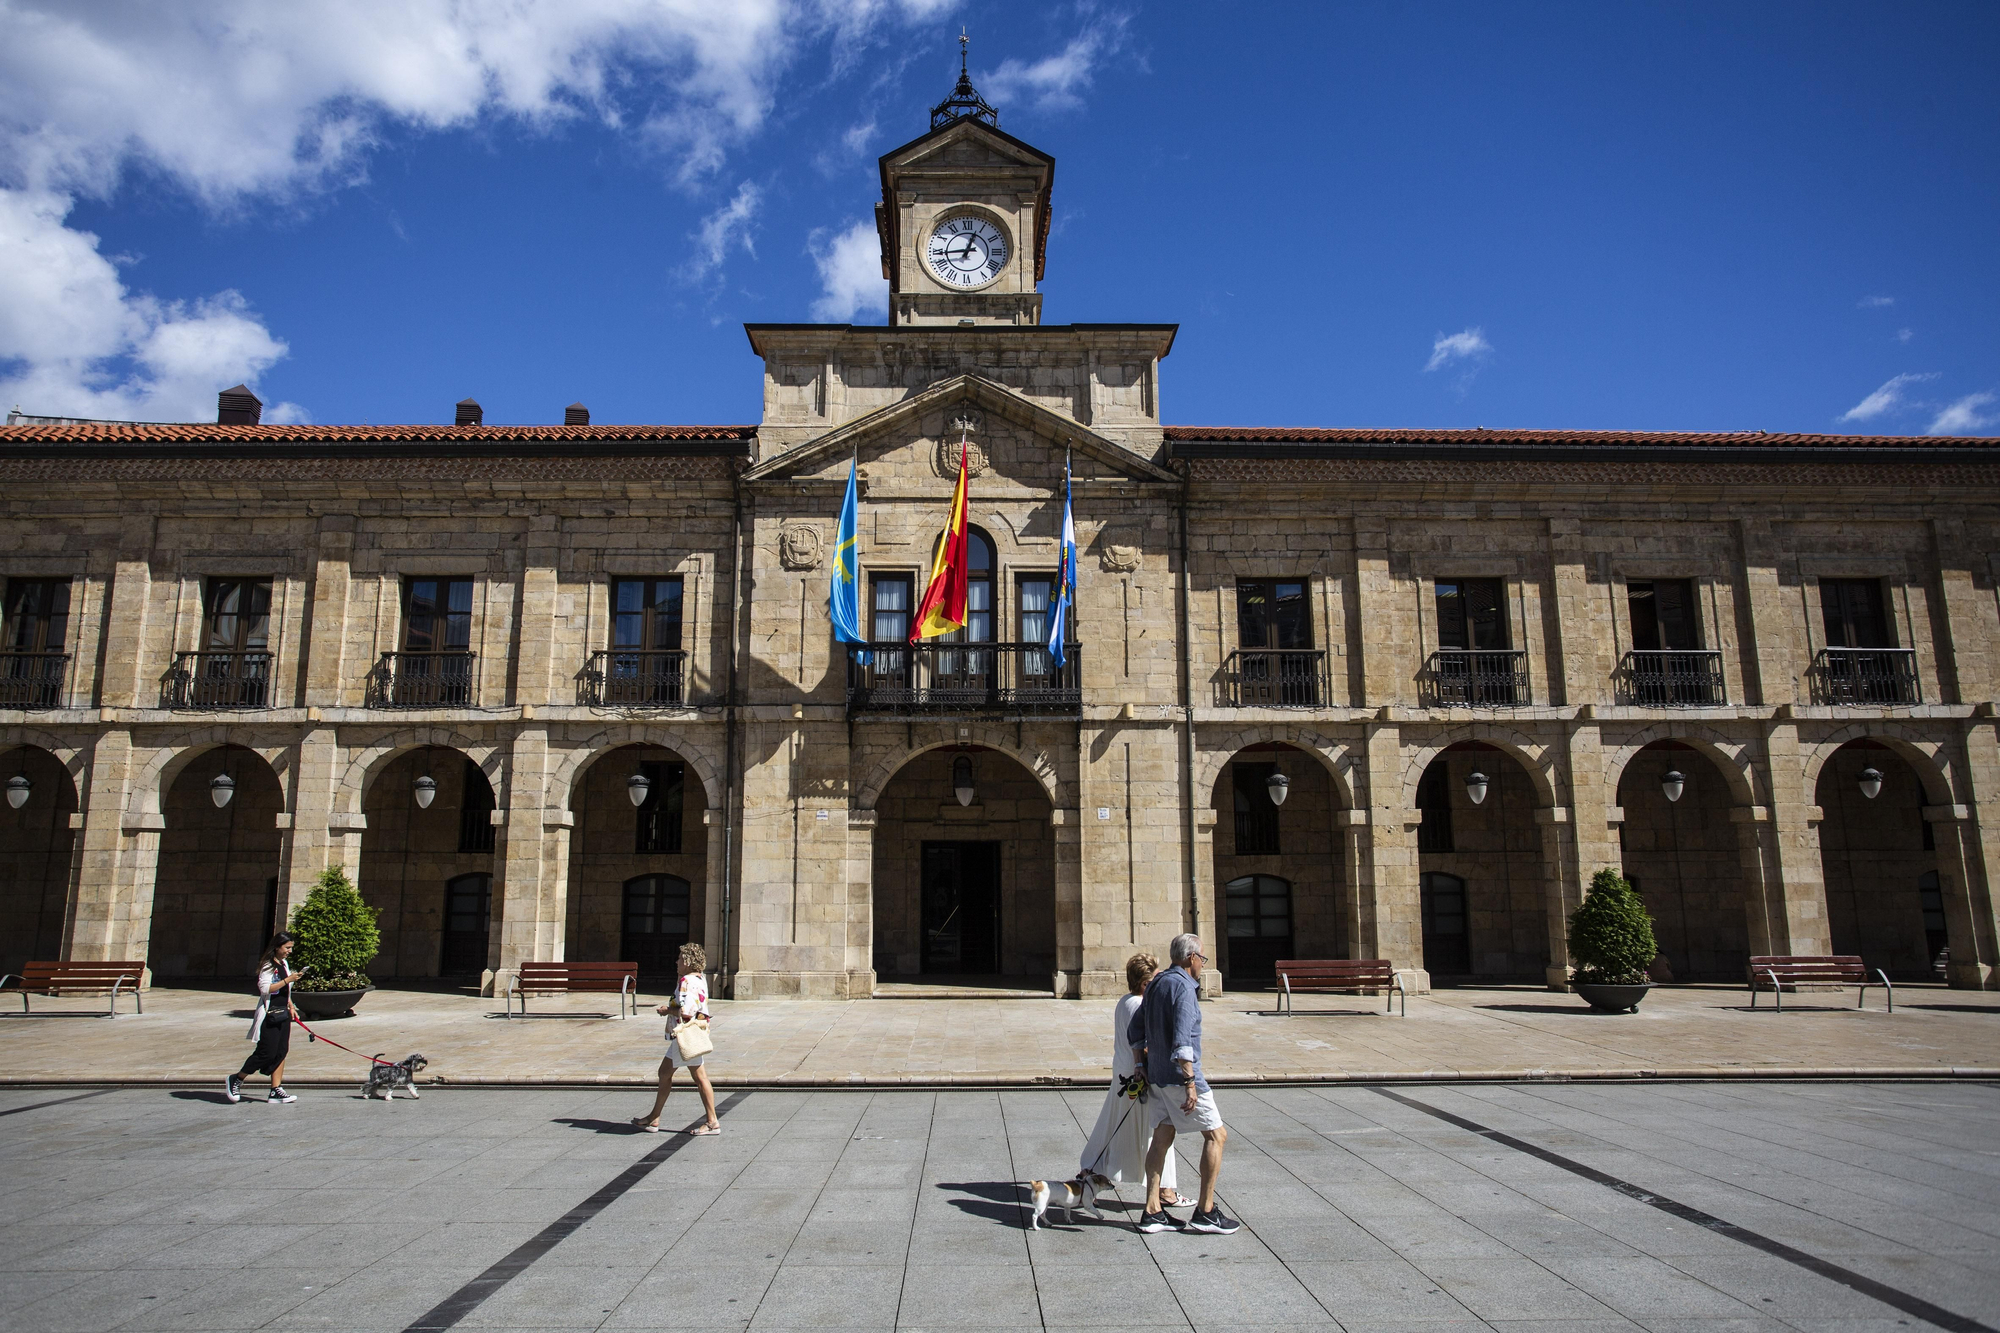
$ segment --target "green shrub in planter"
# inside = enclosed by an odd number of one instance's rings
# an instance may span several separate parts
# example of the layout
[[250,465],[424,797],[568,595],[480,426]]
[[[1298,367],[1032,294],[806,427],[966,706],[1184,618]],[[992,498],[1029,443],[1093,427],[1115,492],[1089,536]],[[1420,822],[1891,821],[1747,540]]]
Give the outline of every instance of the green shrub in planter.
[[380,938],[376,923],[378,911],[367,904],[340,867],[326,869],[304,902],[294,909],[288,928],[297,938],[291,961],[304,974],[296,989],[304,991],[334,991],[366,989],[373,984],[363,971],[378,954]]
[[1608,985],[1646,984],[1649,979],[1646,970],[1658,952],[1650,918],[1633,887],[1617,871],[1607,868],[1597,871],[1585,902],[1570,916],[1568,935],[1570,959],[1577,983]]

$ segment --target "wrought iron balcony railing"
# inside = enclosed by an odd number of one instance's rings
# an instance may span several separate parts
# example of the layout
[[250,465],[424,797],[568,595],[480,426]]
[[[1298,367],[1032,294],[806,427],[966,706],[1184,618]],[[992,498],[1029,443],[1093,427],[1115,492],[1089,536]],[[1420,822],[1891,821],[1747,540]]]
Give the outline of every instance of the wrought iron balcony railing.
[[0,708],[23,709],[48,709],[61,707],[70,654],[64,653],[0,651]]
[[1720,706],[1727,701],[1720,650],[1634,650],[1627,652],[1616,679],[1620,701],[1631,706],[1655,708],[1682,708]]
[[1063,665],[1056,664],[1044,645],[1029,643],[950,643],[930,641],[915,645],[892,642],[849,645],[848,702],[849,712],[969,712],[998,711],[1077,713],[1082,707],[1080,646],[1068,645]]
[[378,708],[435,708],[471,706],[477,697],[477,654],[465,651],[384,653],[368,679],[368,706]]
[[1833,705],[1908,705],[1922,702],[1913,649],[1884,648],[1825,648],[1819,651],[1809,673],[1814,703]]
[[215,652],[199,651],[177,653],[175,663],[163,681],[163,707],[175,709],[218,709],[263,708],[269,706],[272,654],[266,651]]
[[687,653],[683,650],[659,651],[610,650],[593,653],[583,671],[577,676],[579,705],[590,707],[671,708],[685,705],[685,678]]
[[1225,707],[1320,708],[1327,696],[1324,649],[1260,649],[1232,652],[1225,661],[1220,683]]
[[1420,681],[1427,706],[1513,707],[1530,703],[1526,650],[1485,650],[1441,649],[1433,652]]

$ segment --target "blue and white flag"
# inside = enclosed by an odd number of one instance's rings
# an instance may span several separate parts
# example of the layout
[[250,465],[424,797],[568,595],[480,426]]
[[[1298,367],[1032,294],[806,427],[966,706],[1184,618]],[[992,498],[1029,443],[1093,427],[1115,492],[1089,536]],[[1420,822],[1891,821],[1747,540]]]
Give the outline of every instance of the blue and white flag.
[[1065,500],[1060,547],[1060,567],[1058,572],[1055,604],[1050,619],[1050,630],[1047,649],[1056,666],[1065,665],[1068,624],[1076,592],[1077,566],[1076,538],[1073,518],[1069,462],[1065,461]]
[[842,643],[861,643],[866,641],[859,624],[858,569],[858,494],[855,462],[850,463],[850,475],[837,526],[835,548],[831,562],[829,609],[835,641]]

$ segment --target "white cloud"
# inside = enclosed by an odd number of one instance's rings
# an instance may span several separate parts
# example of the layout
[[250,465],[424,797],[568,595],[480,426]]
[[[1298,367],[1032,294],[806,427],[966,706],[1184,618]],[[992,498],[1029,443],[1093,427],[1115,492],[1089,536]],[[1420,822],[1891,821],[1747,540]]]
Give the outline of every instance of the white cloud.
[[1840,417],[1840,421],[1869,421],[1905,404],[1904,391],[1907,386],[1936,379],[1938,374],[1933,372],[1918,374],[1899,374],[1885,383]]
[[1893,296],[1869,296],[1861,299],[1858,303],[1857,308],[1866,309],[1890,307],[1894,305],[1896,300]]
[[1426,373],[1460,362],[1476,365],[1490,355],[1494,349],[1484,336],[1482,327],[1470,327],[1458,333],[1447,335],[1441,332],[1435,338],[1431,357],[1424,368]]
[[1011,57],[973,82],[997,106],[1026,103],[1041,111],[1064,110],[1081,104],[1081,93],[1090,87],[1097,67],[1125,45],[1129,15],[1085,14],[1088,26],[1057,53],[1031,63]]
[[863,219],[828,239],[824,233],[815,233],[809,244],[824,290],[811,309],[813,319],[824,322],[852,322],[865,315],[868,323],[887,316],[888,282],[882,277],[880,240],[874,222]]
[[755,257],[752,228],[762,203],[762,189],[753,182],[746,180],[741,183],[730,201],[707,216],[692,238],[697,250],[684,269],[684,275],[691,280],[700,280],[721,267],[730,251],[736,247]]
[[[0,189],[0,364],[0,402],[36,415],[149,420],[213,420],[217,390],[240,380],[250,383],[288,352],[285,344],[270,334],[237,291],[226,291],[190,303],[164,302],[126,289],[112,261],[99,252],[97,236],[64,226],[71,198],[50,192]],[[270,410],[272,420],[299,420],[304,413],[293,404],[277,404]]]
[[2000,425],[2000,413],[1989,413],[1983,410],[1997,401],[1995,393],[1979,392],[1961,398],[1944,408],[1932,422],[1926,432],[1930,435],[1965,435],[1974,434],[1988,427]]
[[1907,343],[1913,339],[1915,335],[1913,329],[1907,328],[1902,328],[1896,331],[1895,337],[1899,343]]

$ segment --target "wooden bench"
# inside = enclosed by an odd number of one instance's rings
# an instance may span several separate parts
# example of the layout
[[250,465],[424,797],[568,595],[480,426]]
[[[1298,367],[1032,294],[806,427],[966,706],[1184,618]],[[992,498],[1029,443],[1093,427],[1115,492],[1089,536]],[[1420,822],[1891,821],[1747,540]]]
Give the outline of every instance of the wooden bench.
[[1782,993],[1785,986],[1830,984],[1858,986],[1857,1009],[1863,1007],[1866,990],[1872,985],[1881,985],[1886,991],[1888,1012],[1893,1012],[1893,988],[1882,969],[1874,969],[1875,980],[1870,980],[1869,971],[1859,956],[1754,956],[1749,959],[1748,980],[1753,1010],[1757,1004],[1758,993],[1767,990],[1773,992],[1778,1012],[1782,1012]]
[[1402,1016],[1407,1017],[1407,993],[1391,961],[1387,959],[1357,960],[1278,960],[1274,967],[1281,984],[1283,1012],[1296,1013],[1291,1000],[1295,992],[1345,992],[1382,990],[1385,1000],[1385,1014],[1396,1007],[1396,996],[1400,993]]
[[[519,997],[522,1017],[526,1017],[528,992],[557,993],[617,993],[619,997],[619,1018],[625,1018],[628,998],[632,1016],[637,1015],[636,962],[525,962],[519,965],[504,998],[507,1016],[511,1018],[514,998]],[[551,1016],[587,1016],[581,1014]]]
[[140,987],[145,963],[137,961],[48,961],[25,963],[23,973],[0,977],[0,989],[17,989],[23,1001],[23,1013],[30,1012],[28,997],[30,991],[52,996],[68,991],[109,991],[110,999],[105,1016],[115,1017],[117,1001],[122,990],[132,994],[139,1013],[143,1014],[143,1001]]

